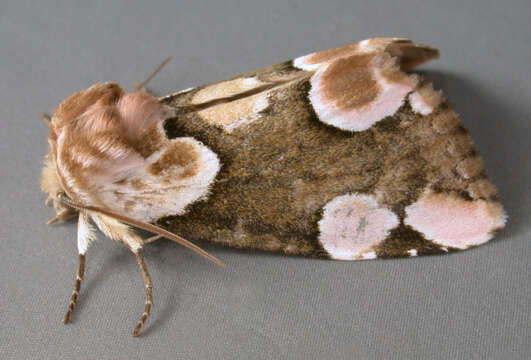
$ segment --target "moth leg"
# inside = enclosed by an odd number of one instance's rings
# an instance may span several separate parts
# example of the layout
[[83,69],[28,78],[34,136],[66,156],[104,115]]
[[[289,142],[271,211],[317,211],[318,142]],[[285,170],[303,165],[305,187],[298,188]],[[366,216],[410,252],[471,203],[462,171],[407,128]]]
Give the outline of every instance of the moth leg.
[[152,282],[145,263],[141,254],[143,243],[142,239],[126,225],[117,220],[104,215],[91,213],[92,218],[98,227],[105,235],[114,240],[120,241],[126,245],[131,250],[135,256],[141,272],[145,287],[145,292],[146,298],[144,311],[141,317],[133,331],[133,336],[137,336],[141,328],[148,318],[153,303],[152,292]]
[[84,274],[85,260],[85,254],[79,254],[78,262],[78,266],[76,276],[76,280],[74,285],[74,289],[63,321],[66,325],[70,320],[72,312],[76,304]]
[[65,324],[69,322],[74,308],[76,304],[79,294],[82,281],[84,276],[85,264],[85,255],[90,243],[96,239],[94,228],[90,225],[88,216],[83,210],[79,214],[77,236],[77,242],[79,255],[78,260],[78,264],[73,292],[63,321]]
[[145,87],[154,76],[173,58],[171,56],[162,61],[162,62],[152,73],[152,74],[148,76],[145,80],[138,84],[134,84],[134,90],[137,91],[143,91],[147,92],[146,88]]
[[153,236],[143,240],[143,245],[145,245],[162,238],[164,237],[161,235],[156,235],[154,236]]
[[69,220],[77,215],[77,211],[75,211],[71,209],[63,209],[52,218],[45,223],[49,225],[53,224],[58,221],[65,221]]
[[145,287],[145,292],[146,298],[144,311],[141,317],[133,331],[133,336],[137,336],[141,328],[144,324],[148,317],[150,313],[151,307],[153,303],[152,292],[152,282],[145,263],[141,254],[140,249],[134,253],[141,272]]

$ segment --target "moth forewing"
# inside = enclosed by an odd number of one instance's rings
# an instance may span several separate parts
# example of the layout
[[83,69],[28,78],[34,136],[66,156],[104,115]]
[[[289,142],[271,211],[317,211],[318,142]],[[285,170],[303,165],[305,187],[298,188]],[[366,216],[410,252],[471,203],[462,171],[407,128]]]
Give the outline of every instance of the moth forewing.
[[178,115],[164,124],[168,137],[194,136],[216,152],[223,165],[207,201],[191,204],[183,216],[165,218],[161,221],[171,230],[193,240],[204,240],[241,248],[248,248],[348,260],[444,253],[485,243],[506,221],[495,187],[488,181],[477,151],[470,137],[443,95],[420,76],[402,71],[439,56],[436,49],[417,45],[405,39],[369,39],[358,43],[315,53],[213,84],[191,89],[163,98],[161,102],[175,107]]
[[[156,99],[143,91],[126,93],[114,83],[98,84],[74,94],[60,104],[50,122],[50,150],[42,175],[42,189],[48,192],[58,211],[80,211],[109,237],[122,242],[134,251],[146,285],[146,308],[133,334],[137,335],[151,308],[151,282],[139,250],[145,243],[126,224],[170,238],[216,261],[177,234],[194,241],[202,240],[243,249],[255,249],[344,260],[351,260],[440,254],[469,248],[486,242],[505,224],[506,216],[499,201],[496,187],[488,181],[482,162],[467,132],[443,95],[419,75],[403,72],[438,56],[436,49],[396,38],[375,38],[301,57],[213,84],[185,90]],[[86,249],[91,241],[81,227],[80,249]],[[154,228],[153,222],[165,228]]]

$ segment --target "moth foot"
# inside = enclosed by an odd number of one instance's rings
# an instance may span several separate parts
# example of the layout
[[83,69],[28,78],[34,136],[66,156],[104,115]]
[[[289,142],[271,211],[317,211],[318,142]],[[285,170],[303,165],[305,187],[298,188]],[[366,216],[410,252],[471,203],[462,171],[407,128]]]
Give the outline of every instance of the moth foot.
[[76,274],[76,279],[72,295],[68,306],[67,311],[63,320],[63,323],[66,324],[70,321],[71,315],[76,304],[84,274],[85,258],[83,254],[80,254],[79,256],[77,273]]
[[145,302],[145,306],[144,311],[141,317],[133,331],[132,335],[134,337],[138,336],[140,330],[149,316],[151,308],[153,302],[152,293],[152,282],[148,272],[144,261],[141,255],[139,250],[135,255],[144,281],[145,289],[145,296],[146,294]]
[[132,333],[133,337],[137,337],[141,328],[144,324],[147,319],[148,315],[149,316],[151,304],[146,302],[145,309],[140,320],[139,320]]
[[63,321],[64,324],[66,324],[70,322],[71,315],[75,306],[75,302],[77,301],[77,297],[76,299],[71,299],[65,315]]

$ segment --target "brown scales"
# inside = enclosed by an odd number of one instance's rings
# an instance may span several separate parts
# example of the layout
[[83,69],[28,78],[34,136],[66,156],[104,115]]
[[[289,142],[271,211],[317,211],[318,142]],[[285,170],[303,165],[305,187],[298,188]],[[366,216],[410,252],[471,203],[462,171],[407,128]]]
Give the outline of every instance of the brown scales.
[[[332,83],[333,86],[328,86],[323,89],[323,96],[330,102],[341,108],[358,108],[370,103],[376,98],[379,92],[379,87],[377,83],[373,78],[368,66],[372,58],[372,55],[359,55],[341,59],[331,64],[327,69],[323,75],[322,81],[326,83]],[[353,93],[352,89],[357,89]]]
[[354,53],[359,49],[358,43],[338,47],[322,51],[312,54],[309,57],[308,62],[313,64],[317,64],[325,62],[347,55]]
[[[328,126],[319,121],[308,100],[309,78],[296,78],[286,86],[268,90],[270,105],[262,114],[262,119],[237,129],[229,134],[217,127],[206,122],[194,112],[183,112],[175,118],[166,121],[165,128],[169,137],[192,136],[206,144],[218,154],[223,165],[208,200],[189,205],[189,212],[183,216],[163,219],[159,223],[190,239],[214,242],[238,248],[265,250],[316,256],[328,256],[319,242],[317,223],[321,217],[323,206],[336,196],[352,192],[378,194],[379,200],[403,219],[405,207],[415,202],[428,185],[439,191],[454,192],[470,199],[477,199],[477,191],[470,193],[465,189],[479,181],[488,181],[468,133],[459,125],[459,119],[445,101],[428,116],[422,116],[412,111],[407,101],[394,115],[380,121],[366,131],[350,133]],[[419,255],[447,252],[402,222],[375,250],[379,257],[408,256],[407,249],[417,249]],[[282,64],[259,71],[248,73],[242,76],[255,76],[266,83],[269,77],[282,78],[276,73],[288,74],[301,71]],[[194,94],[203,88],[199,88],[187,93],[165,98],[164,103],[175,106],[178,111],[186,108]],[[346,61],[361,62],[364,56]],[[398,79],[406,77],[401,73],[394,77]],[[363,71],[359,71],[360,78],[363,83]],[[490,185],[491,192],[496,193],[495,187]],[[410,57],[408,64],[415,62]]]
[[[469,136],[448,104],[427,82],[415,87],[417,103],[406,96],[401,107],[391,116],[381,119],[364,131],[345,131],[320,120],[309,97],[312,76],[318,68],[324,71],[321,90],[326,100],[341,109],[366,108],[381,92],[382,81],[375,81],[374,68],[379,69],[384,80],[414,88],[419,80],[397,69],[406,70],[438,56],[437,49],[416,45],[405,39],[382,39],[378,38],[314,54],[241,75],[231,79],[162,98],[161,103],[174,108],[176,115],[163,123],[167,138],[194,137],[218,155],[222,165],[209,194],[188,205],[184,215],[163,218],[157,221],[172,233],[95,204],[78,203],[75,192],[66,183],[56,162],[57,142],[64,126],[67,131],[63,145],[62,164],[72,172],[74,186],[83,188],[88,177],[98,176],[98,168],[80,161],[79,154],[104,162],[113,157],[113,153],[101,151],[101,140],[133,151],[142,160],[165,148],[164,152],[148,168],[149,175],[156,176],[166,173],[169,167],[183,168],[161,180],[162,184],[173,186],[172,179],[192,177],[198,174],[199,148],[184,142],[170,144],[158,130],[159,121],[143,127],[143,118],[130,117],[123,112],[138,105],[145,98],[149,107],[145,112],[136,111],[145,116],[153,109],[161,116],[164,112],[148,95],[137,93],[125,95],[116,84],[101,84],[73,95],[59,106],[50,125],[50,155],[46,158],[41,185],[50,195],[61,220],[78,211],[89,212],[98,227],[109,237],[123,242],[135,254],[145,285],[145,309],[133,333],[136,337],[148,317],[153,303],[151,280],[141,254],[141,246],[161,236],[174,240],[217,263],[221,262],[175,234],[194,240],[208,241],[238,248],[263,250],[318,257],[332,257],[320,242],[319,225],[326,204],[344,194],[367,194],[399,219],[383,241],[372,247],[373,255],[381,258],[411,256],[411,250],[420,255],[450,252],[456,250],[426,239],[424,234],[404,224],[408,207],[418,202],[428,189],[436,194],[450,194],[469,205],[475,202],[498,204],[497,190],[487,179],[481,160]],[[123,203],[125,212],[132,211],[143,192],[155,192],[140,178],[120,178],[113,181],[115,199]],[[96,135],[82,132],[93,123],[78,120],[91,104],[109,106],[108,112],[101,115],[102,130]],[[76,281],[65,319],[69,320],[79,293],[84,272],[84,254],[80,252]],[[122,224],[126,224],[159,234],[144,242]],[[127,199],[120,186],[139,191]],[[356,231],[363,231],[368,223],[363,217]],[[302,58],[304,70],[292,66]],[[421,115],[422,106],[429,108],[428,115]],[[502,212],[501,207],[491,207],[492,211]],[[129,105],[118,105],[125,97]]]
[[[59,127],[60,127],[72,119],[77,119],[80,115],[86,111],[88,107],[96,103],[103,105],[113,104],[118,101],[119,97],[123,95],[123,91],[116,83],[108,83],[102,85],[98,84],[88,89],[77,92],[73,94],[67,99],[61,103],[54,113],[54,118],[63,120],[54,124]],[[71,99],[74,101],[67,101]]]
[[154,175],[158,175],[166,169],[174,165],[181,167],[188,167],[182,175],[184,177],[193,176],[197,170],[195,168],[198,155],[196,150],[189,144],[181,144],[179,143],[170,145],[168,149],[164,153],[158,160],[149,166],[148,171]]

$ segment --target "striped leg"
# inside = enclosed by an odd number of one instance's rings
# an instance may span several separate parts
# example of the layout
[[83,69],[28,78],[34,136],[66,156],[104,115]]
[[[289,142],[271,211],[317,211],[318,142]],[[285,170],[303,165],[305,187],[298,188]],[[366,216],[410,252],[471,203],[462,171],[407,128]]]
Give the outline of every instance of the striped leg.
[[73,292],[71,297],[67,311],[64,318],[64,324],[68,323],[70,320],[71,314],[76,304],[77,299],[79,294],[81,283],[83,279],[84,274],[85,260],[85,254],[79,254],[78,266],[77,270],[76,279]]
[[139,321],[133,331],[133,336],[137,336],[141,328],[149,316],[152,304],[152,282],[143,258],[141,254],[141,250],[143,243],[142,239],[137,235],[126,225],[112,218],[99,214],[91,214],[92,219],[103,233],[110,238],[122,242],[135,254],[138,265],[141,272],[145,287],[146,300],[145,301],[145,308],[140,320]]
[[143,278],[146,293],[145,308],[143,313],[133,332],[133,336],[138,336],[140,330],[150,313],[151,307],[153,302],[152,295],[152,282],[150,277],[145,263],[139,249],[135,253],[136,258]]

